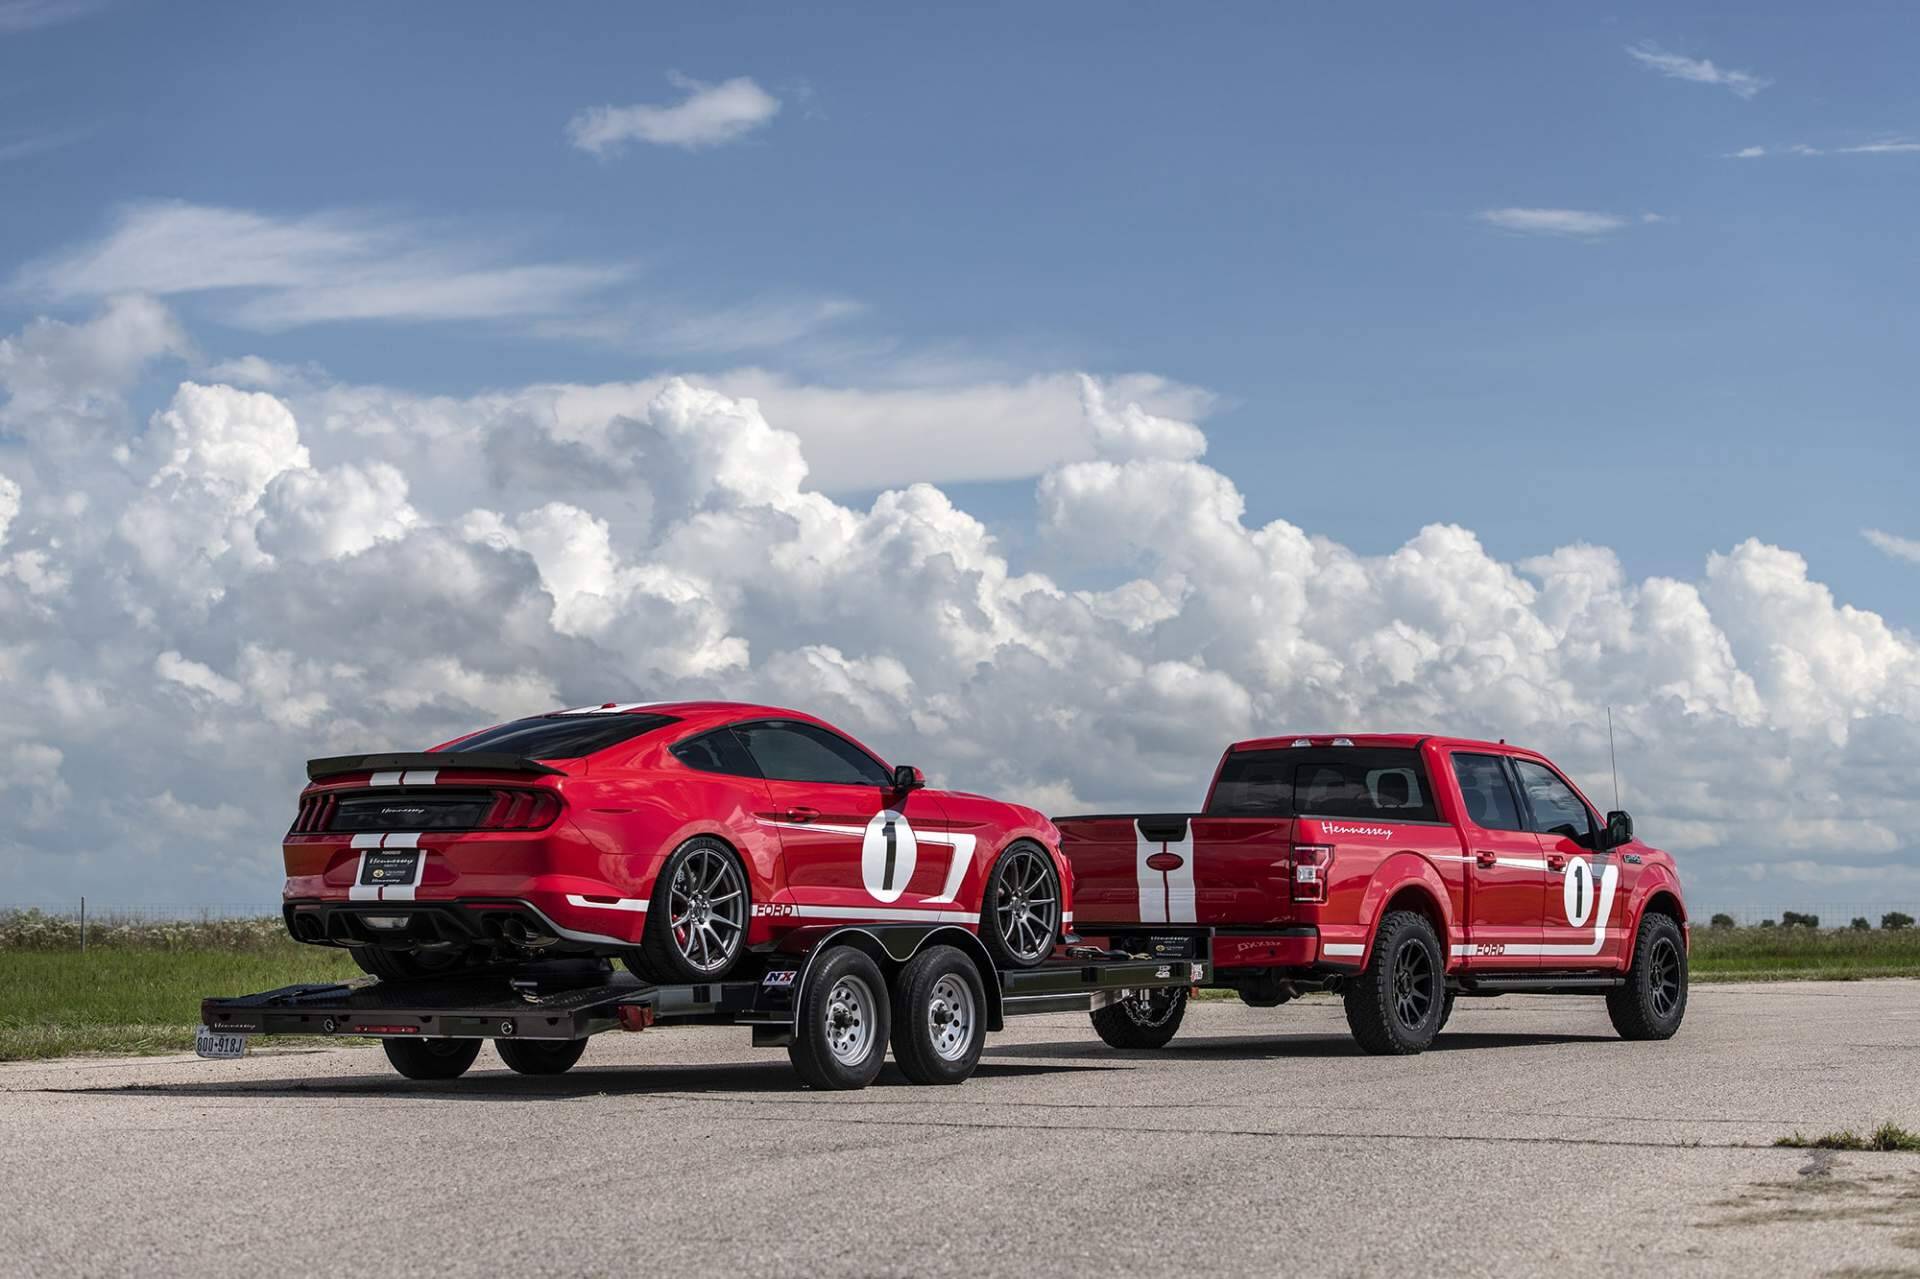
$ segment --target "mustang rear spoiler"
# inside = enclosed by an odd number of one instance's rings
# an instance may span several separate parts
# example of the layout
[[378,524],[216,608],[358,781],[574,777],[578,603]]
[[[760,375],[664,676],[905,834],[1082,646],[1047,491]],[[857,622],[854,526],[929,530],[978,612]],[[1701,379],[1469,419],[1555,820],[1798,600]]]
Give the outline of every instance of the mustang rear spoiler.
[[526,757],[507,752],[457,751],[368,754],[310,759],[306,766],[308,778],[314,781],[344,774],[370,771],[463,769],[496,772],[519,772],[565,776],[564,771]]

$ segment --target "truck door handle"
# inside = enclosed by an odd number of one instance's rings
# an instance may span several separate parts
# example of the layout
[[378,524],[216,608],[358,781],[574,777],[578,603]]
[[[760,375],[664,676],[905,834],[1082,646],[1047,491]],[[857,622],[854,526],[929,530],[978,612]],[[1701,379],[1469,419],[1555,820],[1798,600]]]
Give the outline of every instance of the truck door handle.
[[1475,860],[1480,868],[1491,868],[1496,864],[1497,856],[1493,851],[1476,851]]
[[1546,858],[1547,866],[1549,870],[1560,870],[1564,868],[1566,861],[1564,855],[1556,853],[1549,853]]
[[818,809],[802,806],[797,806],[785,809],[783,816],[786,820],[797,823],[809,823],[820,815]]

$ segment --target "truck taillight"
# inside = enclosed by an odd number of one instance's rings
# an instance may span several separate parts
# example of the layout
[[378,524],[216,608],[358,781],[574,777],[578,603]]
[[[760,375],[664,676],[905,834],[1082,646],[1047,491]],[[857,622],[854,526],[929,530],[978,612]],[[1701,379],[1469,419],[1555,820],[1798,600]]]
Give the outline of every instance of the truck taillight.
[[558,796],[546,791],[498,791],[481,824],[481,829],[513,830],[530,830],[541,829],[549,825],[558,817],[561,805]]
[[1331,845],[1294,845],[1292,852],[1292,900],[1298,902],[1322,902],[1326,900],[1327,886],[1334,850]]

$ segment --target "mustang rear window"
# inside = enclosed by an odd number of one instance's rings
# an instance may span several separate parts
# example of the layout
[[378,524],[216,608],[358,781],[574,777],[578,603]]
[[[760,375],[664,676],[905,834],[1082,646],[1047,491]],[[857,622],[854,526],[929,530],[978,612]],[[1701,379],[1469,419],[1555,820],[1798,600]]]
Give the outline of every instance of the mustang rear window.
[[1234,752],[1224,763],[1206,812],[1218,816],[1299,816],[1437,822],[1438,812],[1417,753],[1410,749],[1307,747]]
[[608,714],[570,714],[539,716],[515,721],[482,732],[444,748],[453,751],[503,752],[537,760],[581,758],[630,740],[677,720],[665,715],[625,712]]

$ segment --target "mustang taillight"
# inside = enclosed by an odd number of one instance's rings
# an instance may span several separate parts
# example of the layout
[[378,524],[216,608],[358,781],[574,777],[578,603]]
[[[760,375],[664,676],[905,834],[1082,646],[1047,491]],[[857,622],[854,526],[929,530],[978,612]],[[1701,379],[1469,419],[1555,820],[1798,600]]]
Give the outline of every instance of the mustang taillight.
[[550,825],[560,814],[560,802],[557,796],[548,791],[497,791],[491,806],[482,821],[480,828],[492,830],[537,830]]
[[302,797],[296,817],[291,829],[291,833],[313,833],[327,830],[338,801],[332,794],[314,794]]
[[1333,846],[1299,844],[1292,848],[1292,900],[1298,902],[1325,902],[1329,875],[1334,853]]

